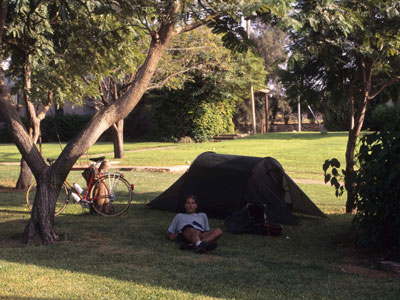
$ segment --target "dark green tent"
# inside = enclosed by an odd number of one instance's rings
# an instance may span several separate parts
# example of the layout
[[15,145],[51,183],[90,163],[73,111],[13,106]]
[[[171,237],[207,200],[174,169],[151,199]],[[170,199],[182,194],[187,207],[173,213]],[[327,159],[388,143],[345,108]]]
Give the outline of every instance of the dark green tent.
[[209,217],[225,218],[243,207],[247,203],[257,203],[266,204],[268,220],[275,223],[294,224],[295,220],[291,212],[293,211],[308,215],[323,217],[325,216],[318,208],[285,172],[279,163],[274,159],[269,157],[265,158],[219,154],[212,152],[205,152],[198,156],[187,172],[180,177],[173,185],[148,204],[149,207],[175,212],[184,212],[184,200],[189,193],[197,196],[198,212],[205,212]]

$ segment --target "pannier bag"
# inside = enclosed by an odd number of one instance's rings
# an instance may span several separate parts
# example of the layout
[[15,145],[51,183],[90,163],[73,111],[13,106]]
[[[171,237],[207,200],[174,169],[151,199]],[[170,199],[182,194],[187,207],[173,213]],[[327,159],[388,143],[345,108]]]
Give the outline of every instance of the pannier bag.
[[278,236],[282,234],[282,230],[283,228],[281,224],[275,224],[267,221],[267,209],[265,204],[247,203],[244,208],[236,212],[230,216],[225,220],[225,225],[228,231],[236,234],[239,233],[251,233],[272,236]]

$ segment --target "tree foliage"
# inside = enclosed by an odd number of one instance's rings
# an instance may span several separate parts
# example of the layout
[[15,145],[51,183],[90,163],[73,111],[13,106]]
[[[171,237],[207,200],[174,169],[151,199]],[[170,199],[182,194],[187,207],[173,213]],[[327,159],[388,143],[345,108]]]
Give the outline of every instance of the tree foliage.
[[379,95],[398,94],[400,77],[400,4],[396,1],[382,1],[370,0],[364,1],[346,0],[334,1],[330,0],[318,1],[297,1],[293,9],[298,13],[293,14],[296,23],[292,23],[288,30],[291,34],[291,56],[288,62],[286,82],[289,93],[301,93],[302,99],[323,101],[324,105],[329,98],[334,103],[343,102],[348,103],[349,121],[349,138],[346,151],[346,188],[348,192],[346,211],[351,212],[354,207],[355,196],[353,192],[355,186],[351,175],[354,171],[354,154],[356,143],[362,127],[368,103]]
[[[180,36],[178,40],[172,41],[172,51],[168,51],[166,59],[160,63],[161,69],[166,62],[176,64],[176,59],[168,59],[168,54],[183,55],[178,52],[183,50],[186,66],[187,73],[177,75],[174,85],[166,85],[164,89],[153,94],[160,100],[155,110],[158,131],[157,134],[169,139],[178,139],[183,136],[189,136],[198,142],[209,139],[216,135],[224,133],[233,133],[234,127],[232,120],[238,103],[247,97],[251,85],[259,88],[263,86],[266,74],[262,63],[262,59],[253,53],[234,53],[224,48],[219,36],[213,34],[207,29]],[[180,76],[184,76],[186,83],[182,85],[183,80]]]
[[361,145],[357,157],[360,169],[356,174],[356,187],[355,191],[357,196],[356,205],[357,211],[354,222],[362,231],[359,242],[365,246],[373,246],[380,250],[384,250],[390,255],[400,257],[400,182],[398,179],[400,175],[400,125],[399,118],[397,118],[397,128],[390,131],[385,130],[364,136],[361,140]]

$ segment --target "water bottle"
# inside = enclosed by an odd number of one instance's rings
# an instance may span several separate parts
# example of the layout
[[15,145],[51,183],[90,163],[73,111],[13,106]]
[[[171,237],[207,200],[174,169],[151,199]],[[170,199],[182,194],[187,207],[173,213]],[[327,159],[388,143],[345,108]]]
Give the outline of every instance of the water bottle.
[[74,189],[77,193],[81,194],[83,190],[83,189],[76,183],[73,184]]
[[74,192],[72,192],[71,195],[75,202],[78,202],[82,199],[78,196],[79,195]]

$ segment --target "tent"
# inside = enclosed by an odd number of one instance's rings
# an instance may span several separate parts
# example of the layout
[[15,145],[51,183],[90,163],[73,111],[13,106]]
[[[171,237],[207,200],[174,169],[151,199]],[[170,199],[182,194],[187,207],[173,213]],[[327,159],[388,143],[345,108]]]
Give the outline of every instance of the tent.
[[326,217],[318,208],[288,175],[284,171],[278,161],[270,157],[265,158],[233,155],[219,154],[212,152],[205,152],[198,156],[187,171],[171,186],[147,205],[151,207],[174,212],[185,212],[184,206],[185,198],[189,193],[197,196],[198,212],[205,212],[209,217],[224,218],[237,211],[249,203],[265,204],[267,209],[267,218],[270,222],[285,224],[295,224],[295,220],[291,212],[296,212],[308,215],[322,217]]

